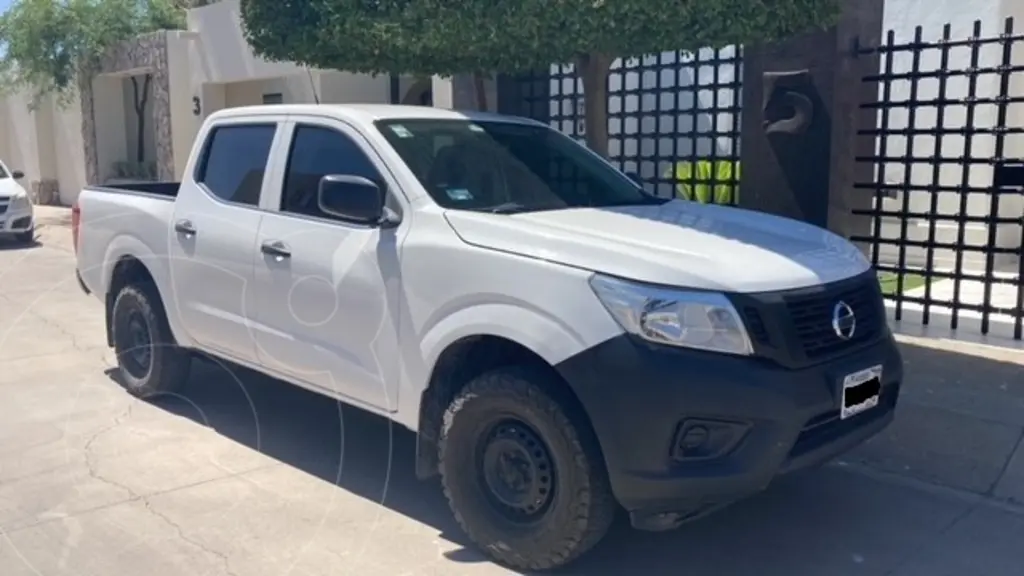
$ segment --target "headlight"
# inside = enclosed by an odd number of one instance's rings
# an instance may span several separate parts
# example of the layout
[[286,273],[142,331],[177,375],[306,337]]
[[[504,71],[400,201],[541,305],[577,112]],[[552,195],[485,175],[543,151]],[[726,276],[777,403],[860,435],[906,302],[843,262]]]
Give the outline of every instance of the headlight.
[[32,204],[27,194],[22,194],[11,197],[9,208],[10,211],[18,211],[31,208]]
[[752,353],[751,344],[741,318],[729,300],[722,293],[679,290],[646,285],[595,274],[589,281],[597,297],[625,331],[655,343],[747,356]]

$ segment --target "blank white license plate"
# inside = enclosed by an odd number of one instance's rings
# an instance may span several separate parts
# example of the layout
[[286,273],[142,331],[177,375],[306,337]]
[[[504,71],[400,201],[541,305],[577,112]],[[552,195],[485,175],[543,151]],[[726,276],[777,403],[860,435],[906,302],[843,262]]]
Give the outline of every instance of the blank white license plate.
[[877,406],[879,402],[881,388],[882,366],[878,365],[848,375],[843,379],[842,390],[841,419],[845,419]]

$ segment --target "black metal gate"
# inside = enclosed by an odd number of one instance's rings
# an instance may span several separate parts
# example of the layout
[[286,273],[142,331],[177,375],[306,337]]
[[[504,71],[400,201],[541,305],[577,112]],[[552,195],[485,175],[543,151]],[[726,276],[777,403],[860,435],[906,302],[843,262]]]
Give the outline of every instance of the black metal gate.
[[[609,79],[609,157],[622,171],[639,175],[651,192],[663,197],[700,195],[703,200],[735,204],[738,198],[739,176],[742,50],[733,46],[718,50],[706,49],[695,53],[672,51],[638,57],[617,59],[613,64]],[[549,69],[515,78],[510,106],[503,107],[502,111],[539,120],[571,136],[582,139],[585,131],[582,82],[577,79],[572,65],[554,65]]]
[[924,324],[935,323],[937,315],[953,329],[968,329],[968,321],[984,334],[999,333],[1021,339],[1024,301],[1022,223],[1024,203],[1024,35],[1014,33],[1013,19],[1007,19],[1000,30],[984,36],[982,23],[948,24],[940,31],[915,30],[912,37],[900,38],[891,30],[881,46],[860,48],[862,54],[878,53],[883,64],[880,73],[863,79],[880,85],[879,100],[862,107],[877,109],[877,126],[860,133],[877,136],[875,155],[856,159],[874,165],[875,181],[856,183],[856,188],[875,193],[873,210],[855,212],[872,218],[870,235],[853,238],[870,246],[871,258],[894,305],[896,319],[917,315]]

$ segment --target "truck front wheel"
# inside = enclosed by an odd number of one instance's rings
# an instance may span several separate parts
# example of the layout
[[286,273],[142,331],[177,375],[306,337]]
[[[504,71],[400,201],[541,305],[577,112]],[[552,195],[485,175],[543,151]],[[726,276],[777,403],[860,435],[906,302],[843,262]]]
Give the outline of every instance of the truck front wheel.
[[511,366],[488,372],[471,381],[456,397],[446,412],[439,442],[440,469],[444,491],[457,520],[470,539],[494,559],[516,569],[544,570],[566,565],[596,545],[608,531],[617,509],[596,440],[586,424],[574,421],[567,412],[565,402],[560,402],[547,392],[560,384],[544,372]]
[[163,307],[154,286],[140,283],[124,286],[114,301],[111,321],[114,348],[117,358],[121,384],[134,396],[145,398],[179,389],[187,379],[190,363],[190,355],[176,345],[165,316]]

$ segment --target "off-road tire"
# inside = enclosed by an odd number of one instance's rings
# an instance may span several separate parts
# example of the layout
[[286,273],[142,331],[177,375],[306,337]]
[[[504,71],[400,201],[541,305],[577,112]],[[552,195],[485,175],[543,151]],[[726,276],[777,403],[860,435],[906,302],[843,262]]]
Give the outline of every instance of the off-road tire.
[[[191,362],[191,355],[177,345],[172,334],[156,287],[149,283],[139,283],[124,286],[117,296],[113,305],[111,326],[113,335],[114,349],[118,359],[119,381],[128,392],[139,398],[148,398],[176,391],[182,387],[187,380]],[[126,341],[122,335],[127,332],[127,321],[132,311],[140,312],[149,331],[152,344],[151,359],[147,373],[141,377],[134,376],[126,366],[123,355],[128,353]]]
[[[496,561],[520,570],[548,570],[568,564],[596,545],[608,531],[617,511],[602,456],[592,430],[580,415],[573,416],[566,408],[569,403],[548,392],[558,390],[554,377],[541,371],[522,367],[507,367],[488,372],[472,380],[458,393],[446,412],[439,440],[439,453],[441,480],[445,495],[457,521],[470,539]],[[484,494],[486,489],[477,474],[478,442],[482,432],[497,418],[510,416],[532,427],[548,450],[555,471],[553,488],[554,498],[542,519],[535,525],[525,526],[513,524],[497,513]]]

